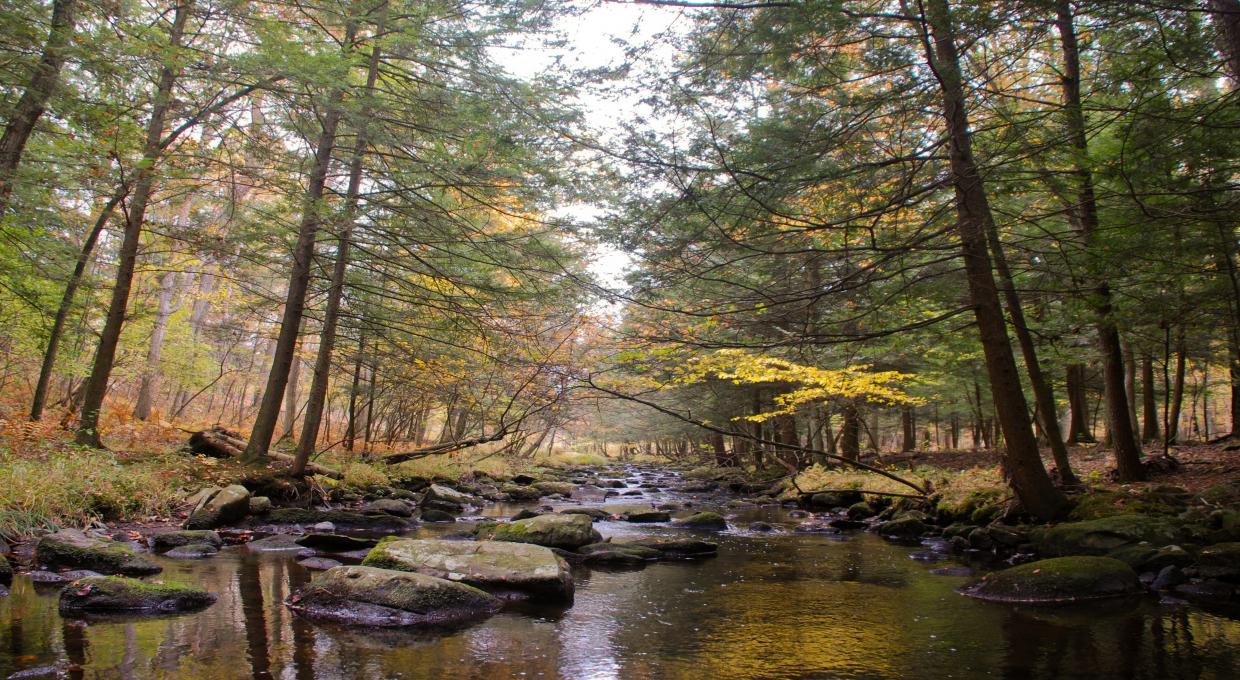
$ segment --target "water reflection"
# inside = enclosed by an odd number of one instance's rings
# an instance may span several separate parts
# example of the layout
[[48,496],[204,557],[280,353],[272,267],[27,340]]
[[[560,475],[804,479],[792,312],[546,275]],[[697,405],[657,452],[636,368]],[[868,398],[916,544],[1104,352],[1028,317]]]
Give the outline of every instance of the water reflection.
[[[451,680],[503,678],[908,678],[1231,678],[1240,664],[1240,622],[1192,609],[1164,606],[1147,599],[1079,609],[1022,609],[967,600],[953,591],[965,579],[929,575],[929,567],[908,558],[909,551],[863,534],[843,543],[807,534],[748,535],[738,532],[721,536],[721,555],[703,562],[661,563],[639,571],[579,570],[576,601],[570,609],[517,608],[465,629],[434,632],[360,630],[312,623],[285,610],[281,601],[312,576],[289,555],[262,555],[231,549],[207,561],[165,561],[164,581],[196,582],[219,594],[219,602],[203,612],[179,617],[75,621],[56,614],[57,589],[36,589],[24,576],[15,580],[10,597],[0,598],[0,675],[43,667],[54,671],[46,677],[95,678],[442,678]],[[641,533],[670,534],[672,529],[601,523],[604,534]],[[738,522],[785,519],[778,510],[749,511]]]

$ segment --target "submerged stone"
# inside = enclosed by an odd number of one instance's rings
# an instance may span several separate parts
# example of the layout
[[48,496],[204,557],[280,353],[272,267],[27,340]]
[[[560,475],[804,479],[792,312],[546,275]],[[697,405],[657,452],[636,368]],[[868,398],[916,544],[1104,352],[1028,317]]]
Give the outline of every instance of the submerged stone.
[[644,547],[658,551],[664,559],[688,559],[715,556],[718,551],[718,544],[710,542],[692,539],[673,539],[650,537],[617,537],[611,540],[612,545]]
[[148,575],[160,572],[162,568],[150,560],[137,554],[130,546],[112,540],[90,536],[78,530],[63,530],[42,538],[36,548],[36,556],[39,562],[51,568],[65,567],[91,570],[104,574],[122,574],[132,576]]
[[452,625],[486,618],[500,609],[500,601],[492,595],[468,585],[418,573],[363,566],[339,566],[327,570],[289,597],[286,603],[289,608],[311,618],[360,625],[390,627]]
[[198,588],[188,586],[153,584],[130,578],[110,576],[82,578],[69,584],[61,591],[59,605],[61,611],[122,612],[175,612],[202,608],[215,602],[216,596]]
[[377,544],[376,540],[334,534],[314,533],[299,537],[294,541],[299,545],[304,547],[327,552],[347,552],[357,550],[368,550]]
[[256,540],[246,544],[246,549],[251,551],[260,552],[300,551],[305,547],[298,542],[298,537],[286,534],[277,534],[268,537]]
[[1039,604],[1059,604],[1124,596],[1141,592],[1142,588],[1136,573],[1126,564],[1114,558],[1085,556],[1046,559],[1025,564],[990,574],[979,581],[964,588],[961,592],[971,597],[985,600]]
[[568,564],[548,548],[532,544],[490,541],[470,542],[424,539],[396,539],[383,542],[368,554],[362,565],[405,571],[410,571],[464,583],[492,592],[511,592],[548,597],[559,600],[572,600],[574,587]]

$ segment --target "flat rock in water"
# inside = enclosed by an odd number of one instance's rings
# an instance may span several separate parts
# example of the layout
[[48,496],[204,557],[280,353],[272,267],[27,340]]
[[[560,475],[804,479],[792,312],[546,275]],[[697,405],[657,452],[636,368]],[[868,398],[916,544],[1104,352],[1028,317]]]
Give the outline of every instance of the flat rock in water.
[[311,618],[359,625],[392,627],[453,625],[486,618],[500,609],[500,601],[492,595],[468,585],[417,573],[362,566],[338,566],[323,572],[308,585],[291,595],[286,602],[288,608]]
[[153,550],[160,553],[182,546],[197,544],[207,544],[218,548],[223,545],[223,540],[217,532],[210,530],[184,530],[180,531],[172,531],[151,535],[148,540]]
[[408,518],[412,516],[412,510],[408,504],[396,499],[378,499],[364,505],[361,509],[362,514],[369,515],[390,515],[398,517]]
[[43,537],[36,546],[36,557],[39,562],[51,568],[62,567],[92,570],[104,574],[121,574],[133,576],[149,575],[160,572],[162,568],[147,558],[139,555],[127,545],[111,540],[88,535],[78,530],[63,530]]
[[519,543],[529,543],[541,546],[569,550],[601,540],[601,535],[593,528],[590,516],[576,514],[549,514],[507,523],[484,523],[475,528],[479,539]]
[[548,548],[534,544],[491,541],[469,542],[423,539],[396,539],[383,542],[372,550],[363,562],[365,566],[416,572],[467,584],[492,592],[514,592],[571,601],[574,589],[571,572],[567,563]]
[[1104,557],[1077,556],[1047,559],[1029,563],[992,573],[961,590],[966,595],[983,600],[1038,604],[1060,604],[1124,596],[1140,592],[1142,588],[1137,575],[1128,565],[1118,560]]
[[271,552],[294,551],[302,550],[305,546],[298,543],[299,537],[286,534],[278,534],[253,541],[245,545],[247,550],[258,552]]
[[213,556],[219,553],[219,548],[210,544],[201,543],[179,546],[168,551],[163,554],[167,557],[175,559],[199,559]]
[[277,508],[256,522],[259,524],[312,526],[327,522],[331,526],[324,531],[329,532],[345,530],[378,534],[401,532],[411,527],[410,521],[404,518],[384,514],[376,515],[366,515],[359,513],[335,510],[315,510],[296,508]]
[[711,531],[723,531],[727,529],[727,523],[724,517],[718,513],[710,512],[700,512],[691,516],[673,521],[673,525],[678,527],[691,529]]
[[377,544],[377,540],[352,537],[338,534],[328,534],[314,533],[296,538],[296,543],[301,546],[326,552],[347,552],[359,550],[368,550]]
[[646,547],[657,551],[666,559],[685,559],[715,556],[718,551],[718,544],[710,542],[691,539],[671,539],[648,537],[616,537],[610,542],[614,545]]
[[420,512],[420,518],[423,522],[436,523],[448,523],[456,521],[456,517],[447,512],[433,508],[423,508]]
[[669,522],[671,519],[670,513],[665,511],[641,511],[627,513],[623,518],[630,523],[650,523]]
[[59,606],[62,612],[86,611],[93,612],[173,612],[197,609],[210,605],[216,600],[216,596],[203,590],[189,586],[153,584],[130,578],[102,576],[80,579],[65,586],[60,595]]
[[567,508],[559,511],[559,514],[569,515],[572,514],[578,514],[587,516],[596,521],[605,520],[611,515],[606,511],[599,508]]
[[298,560],[298,564],[310,570],[323,571],[343,564],[337,560],[321,557],[309,557]]

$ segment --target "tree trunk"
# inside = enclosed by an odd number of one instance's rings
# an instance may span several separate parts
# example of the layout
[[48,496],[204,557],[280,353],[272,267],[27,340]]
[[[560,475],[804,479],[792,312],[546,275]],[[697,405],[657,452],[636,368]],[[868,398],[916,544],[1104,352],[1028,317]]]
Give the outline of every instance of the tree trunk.
[[860,459],[860,438],[861,420],[858,408],[854,403],[848,402],[842,407],[843,420],[841,428],[840,453],[846,459],[855,461]]
[[49,33],[39,62],[31,74],[25,90],[13,109],[11,116],[0,138],[0,215],[5,212],[11,193],[13,183],[25,146],[59,81],[59,75],[66,58],[66,51],[73,32],[77,0],[54,0]]
[[1011,477],[1011,485],[1026,510],[1041,519],[1051,519],[1061,514],[1068,501],[1053,484],[1043,465],[1029,419],[1028,410],[1005,325],[986,241],[986,232],[993,219],[982,179],[973,154],[954,28],[947,0],[926,0],[927,18],[934,47],[932,52],[927,44],[927,57],[936,75],[943,99],[943,112],[950,144],[951,173],[957,208],[957,230],[961,243],[966,274],[990,380],[994,405],[1007,444],[1003,461]]
[[906,406],[901,409],[901,421],[902,427],[900,452],[908,452],[912,451],[916,448],[914,426],[913,410],[911,406]]
[[[1108,430],[1114,449],[1120,481],[1141,481],[1145,475],[1140,462],[1141,450],[1134,432],[1126,397],[1124,364],[1118,331],[1112,318],[1112,304],[1109,284],[1103,275],[1092,276],[1094,287],[1092,303],[1097,320],[1099,348],[1102,356],[1104,393],[1108,418]],[[1056,0],[1057,17],[1056,24],[1061,38],[1064,64],[1062,84],[1068,133],[1075,152],[1073,161],[1078,193],[1076,203],[1070,210],[1087,250],[1091,249],[1094,234],[1099,224],[1091,172],[1087,165],[1088,143],[1081,100],[1079,51],[1070,0]]]
[[1144,442],[1157,442],[1161,436],[1156,405],[1156,400],[1154,380],[1153,360],[1150,355],[1145,355],[1142,360],[1142,415],[1143,419],[1142,438]]
[[1069,401],[1070,419],[1068,442],[1073,443],[1091,443],[1095,441],[1090,424],[1088,403],[1085,389],[1086,369],[1085,364],[1071,364],[1066,367],[1066,383]]
[[[333,351],[349,258],[350,242],[356,216],[361,185],[364,157],[368,143],[368,135],[364,121],[358,130],[351,162],[337,249],[317,356],[301,434],[295,453],[295,461],[290,473],[295,476],[302,474],[311,454],[315,450],[321,416],[327,392]],[[372,48],[368,69],[366,88],[368,95],[373,95],[381,54],[378,40],[384,33],[387,3],[383,2],[379,8],[375,28],[375,43]]]
[[359,388],[365,342],[364,336],[360,336],[357,351],[349,397],[347,424],[344,438],[346,450],[353,452],[356,438],[357,410],[357,399]]
[[[337,137],[337,131],[342,114],[343,87],[336,87],[324,116],[315,156],[315,162],[306,193],[297,241],[293,253],[293,262],[280,330],[262,401],[242,460],[249,465],[264,465],[278,419],[281,399],[288,383],[303,315],[316,239],[321,221],[320,214],[325,186]],[[356,22],[350,9],[342,42],[342,49],[346,54],[352,51],[356,33]]]
[[142,375],[139,392],[134,411],[134,417],[139,420],[146,420],[150,417],[159,376],[159,366],[163,344],[169,320],[173,311],[173,305],[176,288],[177,276],[176,272],[168,271],[161,276],[157,309],[149,345],[145,368]]
[[177,64],[184,31],[193,7],[193,0],[178,0],[169,34],[169,57],[161,68],[151,114],[147,127],[142,160],[138,167],[119,254],[119,263],[110,303],[85,392],[80,422],[75,438],[79,444],[102,448],[98,427],[100,412],[106,393],[127,308],[145,214],[156,180],[155,166],[162,155],[161,139],[167,115],[173,103],[174,87],[180,70]]
[[1178,438],[1180,417],[1181,417],[1186,370],[1187,349],[1185,339],[1185,328],[1181,325],[1178,331],[1175,372],[1167,420],[1167,433],[1166,442],[1171,443],[1176,443]]
[[1134,353],[1130,344],[1126,343],[1123,347],[1122,353],[1125,369],[1125,391],[1127,399],[1129,419],[1135,432],[1138,422],[1136,383],[1136,377],[1137,365]]
[[1240,0],[1209,0],[1209,7],[1212,17],[1217,29],[1216,41],[1220,50],[1226,58],[1227,67],[1233,83],[1233,87],[1240,87]]
[[45,407],[51,379],[68,316],[72,308],[74,298],[92,258],[94,248],[108,221],[117,207],[128,193],[128,186],[123,184],[113,195],[100,211],[90,232],[83,243],[58,307],[45,349],[31,408],[30,418],[33,422],[41,420]]

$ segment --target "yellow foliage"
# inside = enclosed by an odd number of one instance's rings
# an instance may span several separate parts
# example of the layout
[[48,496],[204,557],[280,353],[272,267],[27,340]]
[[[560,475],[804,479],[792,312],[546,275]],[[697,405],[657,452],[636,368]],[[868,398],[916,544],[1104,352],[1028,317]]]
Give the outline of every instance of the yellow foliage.
[[832,399],[862,400],[886,406],[923,404],[924,400],[906,393],[900,385],[913,379],[914,375],[891,371],[872,371],[868,365],[854,365],[835,370],[799,364],[779,358],[751,354],[742,350],[724,349],[710,355],[691,359],[676,380],[680,384],[693,384],[710,378],[728,380],[738,385],[769,383],[787,383],[793,388],[775,397],[776,410],[748,416],[747,420],[761,422],[779,415],[793,413],[800,405]]

